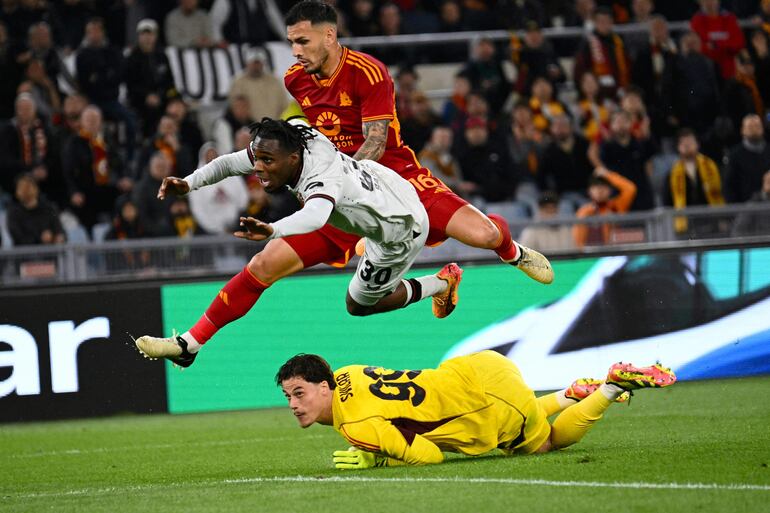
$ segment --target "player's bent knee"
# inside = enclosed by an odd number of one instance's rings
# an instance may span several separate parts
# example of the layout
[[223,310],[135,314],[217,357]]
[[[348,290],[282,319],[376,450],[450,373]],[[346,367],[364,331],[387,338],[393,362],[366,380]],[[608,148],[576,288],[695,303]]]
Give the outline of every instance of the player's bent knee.
[[285,242],[273,240],[269,242],[264,249],[252,257],[247,266],[250,272],[259,280],[267,284],[271,284],[290,274],[301,270],[303,266],[301,260],[292,252],[285,251],[279,246]]
[[478,230],[477,235],[479,238],[480,245],[486,248],[495,249],[500,242],[500,238],[501,234],[500,231],[495,223],[488,219],[487,222],[483,224],[483,229]]
[[354,301],[350,295],[348,294],[346,298],[346,305],[348,313],[353,316],[367,316],[373,314],[373,309],[367,306],[361,305]]

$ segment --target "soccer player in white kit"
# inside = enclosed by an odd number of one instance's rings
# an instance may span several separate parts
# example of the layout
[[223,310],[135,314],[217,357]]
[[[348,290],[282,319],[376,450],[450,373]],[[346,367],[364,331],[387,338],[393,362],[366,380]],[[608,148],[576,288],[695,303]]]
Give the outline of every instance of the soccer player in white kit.
[[428,216],[413,186],[389,168],[370,160],[356,161],[341,152],[322,134],[298,119],[287,121],[265,118],[251,126],[254,139],[247,149],[220,157],[183,179],[171,178],[161,189],[161,195],[167,190],[183,193],[220,181],[230,176],[256,174],[267,192],[273,192],[287,186],[298,198],[303,207],[293,214],[268,225],[251,217],[240,218],[242,231],[234,232],[237,237],[257,241],[311,232],[327,223],[346,232],[366,238],[365,250],[348,290],[346,300],[348,312],[354,315],[369,315],[401,308],[427,297],[434,297],[434,314],[443,318],[455,308],[462,271],[456,264],[449,264],[437,274],[409,280],[402,279],[424,245],[429,231]]

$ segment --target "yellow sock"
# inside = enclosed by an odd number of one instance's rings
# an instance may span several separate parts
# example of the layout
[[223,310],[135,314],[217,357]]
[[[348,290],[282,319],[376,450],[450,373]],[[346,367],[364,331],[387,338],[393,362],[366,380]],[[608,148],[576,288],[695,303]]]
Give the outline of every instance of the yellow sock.
[[552,425],[551,441],[554,448],[563,448],[578,442],[601,417],[606,410],[613,402],[604,395],[601,390],[597,390],[584,400],[565,409],[555,420]]
[[564,389],[550,394],[538,397],[537,401],[540,407],[541,407],[548,417],[562,411],[569,406],[576,404],[576,401],[567,399],[564,395]]

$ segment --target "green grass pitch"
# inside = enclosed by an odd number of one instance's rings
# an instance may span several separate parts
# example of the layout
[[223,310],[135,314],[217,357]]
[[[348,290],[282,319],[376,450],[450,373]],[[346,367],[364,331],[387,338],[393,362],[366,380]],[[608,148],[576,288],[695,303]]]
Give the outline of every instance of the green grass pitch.
[[770,512],[770,376],[743,379],[680,383],[666,390],[639,390],[629,406],[616,404],[581,442],[566,450],[541,456],[464,458],[451,456],[445,464],[425,467],[338,471],[331,466],[331,452],[347,445],[330,427],[318,426],[301,431],[287,409],[188,415],[123,416],[106,419],[0,426],[0,511],[133,511],[406,512],[485,512],[489,511],[564,512]]

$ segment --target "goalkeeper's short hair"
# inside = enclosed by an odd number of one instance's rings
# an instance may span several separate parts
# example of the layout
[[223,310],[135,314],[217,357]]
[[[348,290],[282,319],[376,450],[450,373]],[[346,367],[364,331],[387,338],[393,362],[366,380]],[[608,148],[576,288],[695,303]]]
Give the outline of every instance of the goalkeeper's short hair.
[[276,375],[275,379],[278,386],[281,386],[283,381],[296,377],[301,378],[308,382],[317,384],[326,381],[330,389],[334,389],[336,385],[333,372],[327,361],[318,355],[301,353],[291,358],[281,366]]

